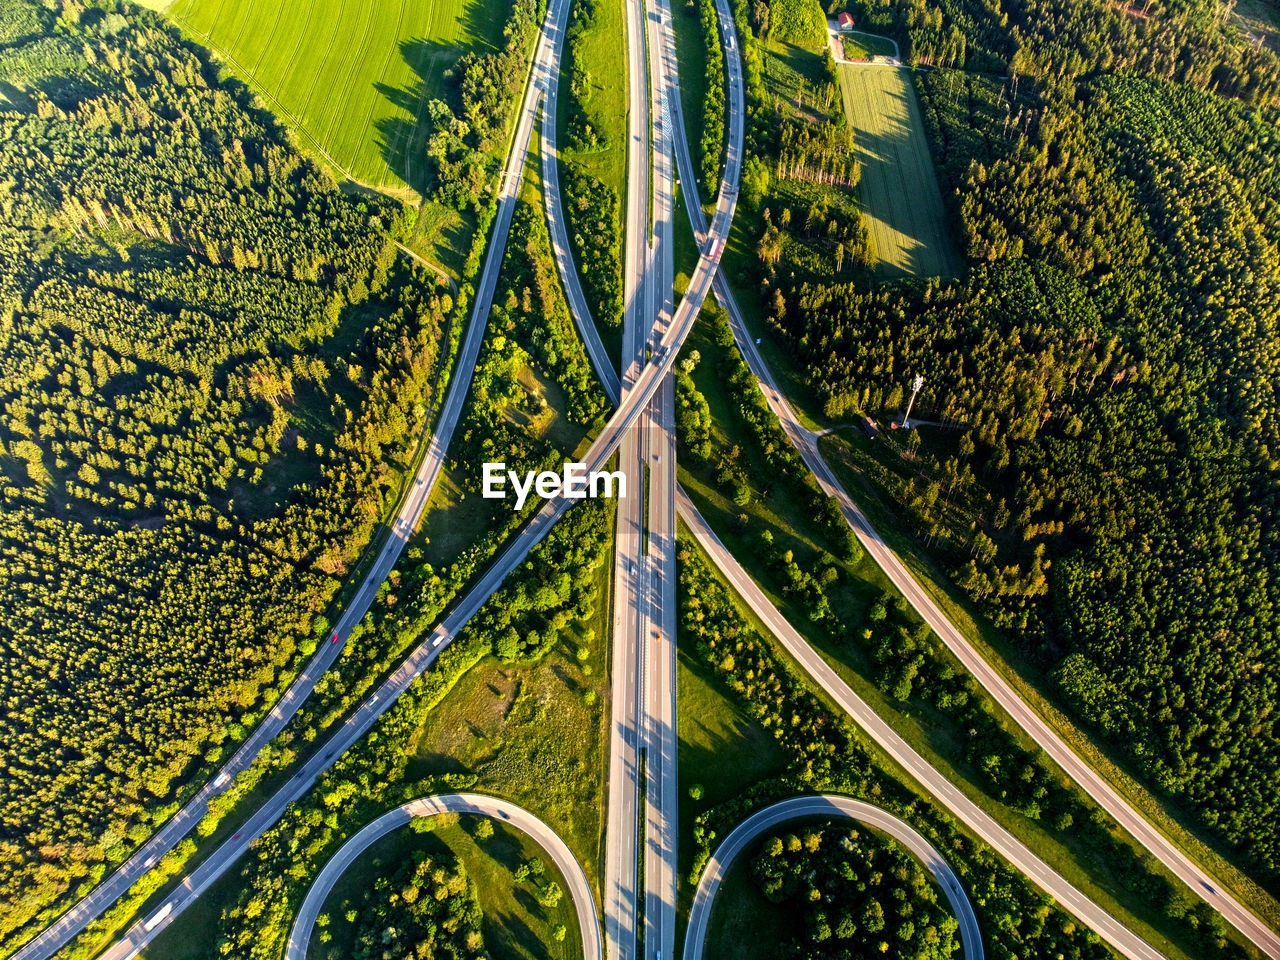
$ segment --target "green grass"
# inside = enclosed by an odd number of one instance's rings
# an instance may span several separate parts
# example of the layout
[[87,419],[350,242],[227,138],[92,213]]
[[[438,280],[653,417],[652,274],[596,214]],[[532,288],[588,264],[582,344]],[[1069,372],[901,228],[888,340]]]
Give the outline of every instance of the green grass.
[[796,927],[796,920],[785,906],[770,902],[762,893],[751,875],[751,862],[757,848],[749,846],[734,861],[724,876],[709,917],[704,952],[706,956],[734,960],[768,960],[788,954],[783,949]]
[[261,97],[299,133],[304,145],[317,151],[336,169],[357,182],[376,188],[420,188],[420,150],[420,125],[428,100],[444,96],[444,73],[466,49],[496,49],[510,6],[505,0],[440,0],[424,3],[399,0],[176,0],[167,11],[192,37],[211,46]]
[[470,497],[447,466],[441,473],[432,492],[417,532],[426,539],[426,554],[435,569],[445,570],[469,547],[487,531],[500,522],[499,511],[509,511],[509,505],[502,501],[483,499],[476,491]]
[[588,172],[614,190],[625,205],[626,192],[628,85],[627,50],[623,0],[595,0],[596,23],[581,37],[583,64],[590,78],[585,108],[604,146],[600,149],[582,152],[568,150],[566,132],[569,116],[568,104],[572,65],[568,56],[563,57],[560,85],[560,101],[557,111],[557,141],[561,153],[581,163]]
[[[571,651],[558,652],[535,665],[505,665],[491,658],[466,674],[420,729],[406,776],[409,781],[434,774],[469,773],[477,777],[476,789],[507,798],[535,812],[564,838],[599,895],[600,844],[603,827],[608,681],[603,665],[606,636],[597,632],[587,663],[579,664]],[[595,704],[587,704],[586,691],[595,691]],[[599,602],[600,609],[608,610],[608,593]],[[587,627],[579,627],[578,639],[582,639]],[[583,665],[592,667],[590,676],[583,673]]]
[[[401,861],[420,851],[434,858],[451,854],[461,860],[470,878],[475,882],[484,917],[482,927],[486,955],[497,960],[559,960],[583,956],[574,904],[567,894],[555,908],[545,908],[536,902],[536,890],[530,880],[518,885],[513,875],[519,865],[539,856],[548,867],[544,881],[555,881],[567,892],[567,883],[545,852],[525,834],[495,819],[493,837],[477,842],[474,835],[479,815],[444,815],[430,819],[432,827],[427,833],[404,827],[377,841],[341,877],[324,904],[333,941],[323,945],[315,932],[307,955],[314,960],[345,960],[353,955],[354,936],[360,922],[348,923],[344,917],[349,909],[361,910],[377,877],[394,873]],[[555,924],[563,924],[568,932],[564,943],[556,943],[550,935]]]
[[[672,4],[671,23],[676,51],[680,101],[685,130],[696,175],[699,163],[703,106],[706,95],[706,51],[702,35],[702,29],[696,6],[690,8],[684,3]],[[705,190],[695,184],[688,187],[697,187],[705,209],[707,205]],[[686,218],[681,210],[676,218]]]
[[[697,815],[731,799],[758,780],[774,778],[784,772],[787,757],[770,734],[740,706],[720,680],[688,648],[690,641],[682,636],[678,638],[677,675],[678,782],[681,786],[679,818],[679,853],[680,875],[678,921],[683,926],[695,887],[687,881],[696,849],[690,838]],[[699,783],[705,792],[699,801],[688,797],[688,788]],[[677,943],[683,935],[683,929],[677,931]]]
[[919,106],[907,72],[899,69],[841,64],[838,68],[845,111],[855,135],[857,153],[862,166],[861,195],[863,212],[878,260],[877,272],[884,276],[953,276],[960,266],[950,233],[938,182],[922,125]]
[[844,57],[848,59],[869,59],[876,56],[891,57],[896,56],[897,50],[892,41],[884,37],[858,31],[840,32],[840,40],[842,44]]
[[697,264],[700,254],[686,210],[681,185],[676,185],[674,193],[674,219],[673,242],[674,291],[677,299],[684,295]]

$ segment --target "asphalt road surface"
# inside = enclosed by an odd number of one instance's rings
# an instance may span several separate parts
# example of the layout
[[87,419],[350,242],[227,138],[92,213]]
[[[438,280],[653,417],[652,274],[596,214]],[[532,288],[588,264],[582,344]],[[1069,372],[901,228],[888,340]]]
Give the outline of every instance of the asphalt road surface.
[[[641,798],[642,743],[639,722],[643,677],[639,639],[644,629],[647,568],[643,565],[644,430],[629,430],[620,443],[618,467],[626,475],[628,495],[617,505],[610,663],[612,691],[604,869],[605,941],[609,960],[635,960],[639,917],[638,821]],[[627,195],[623,221],[623,284],[624,304],[621,378],[612,368],[584,298],[569,296],[570,309],[597,374],[616,405],[624,390],[629,393],[645,360],[645,347],[653,316],[647,279],[651,255],[648,240],[648,172],[650,160],[647,64],[644,57],[644,5],[634,0],[626,4],[628,71]],[[553,245],[568,248],[569,240],[562,211],[549,214]],[[567,258],[556,257],[565,290],[581,287],[578,275]],[[545,192],[549,206],[560,207],[559,190]]]
[[814,795],[786,799],[756,812],[732,830],[713,853],[701,877],[690,912],[682,960],[701,960],[714,898],[733,860],[762,833],[794,819],[823,816],[850,818],[887,834],[907,849],[929,872],[944,894],[957,920],[965,960],[983,960],[984,954],[981,932],[974,910],[955,873],[934,847],[908,824],[875,806],[842,795]]
[[299,909],[286,948],[285,960],[305,960],[312,931],[326,899],[338,879],[365,850],[383,836],[406,825],[415,818],[436,816],[445,813],[460,813],[484,815],[516,827],[534,839],[548,855],[564,878],[578,917],[584,960],[603,960],[602,944],[594,897],[584,872],[565,843],[548,825],[528,811],[505,800],[478,794],[445,794],[416,799],[385,813],[347,840],[320,872]]
[[[648,409],[646,450],[649,473],[648,543],[644,560],[648,576],[648,628],[641,638],[643,680],[642,723],[645,747],[644,960],[674,958],[678,875],[677,843],[679,830],[675,682],[676,656],[676,446],[674,430],[674,379],[668,372]],[[658,311],[652,339],[660,342],[672,322],[674,299],[674,133],[668,100],[679,96],[673,62],[664,57],[663,34],[670,30],[670,11],[664,0],[650,0],[645,24],[648,34],[653,154],[652,181],[654,250],[648,279]]]

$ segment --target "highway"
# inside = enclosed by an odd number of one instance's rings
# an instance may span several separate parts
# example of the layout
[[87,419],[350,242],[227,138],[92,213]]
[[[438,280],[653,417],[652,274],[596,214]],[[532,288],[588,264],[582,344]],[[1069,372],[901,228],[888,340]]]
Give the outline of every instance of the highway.
[[321,639],[319,647],[280,700],[208,783],[119,867],[60,918],[10,956],[12,960],[45,960],[62,948],[119,899],[190,832],[208,812],[208,803],[251,765],[261,751],[281,731],[314,690],[315,685],[340,656],[352,629],[363,619],[387,576],[394,568],[431,495],[464,404],[482,341],[519,191],[533,125],[541,96],[558,77],[558,56],[569,0],[553,0],[531,68],[530,80],[502,176],[493,230],[467,329],[435,431],[426,441],[426,450],[377,557],[334,627]]
[[[642,673],[638,640],[643,630],[643,605],[647,591],[642,563],[644,482],[643,430],[626,432],[620,445],[618,468],[626,474],[628,495],[617,504],[610,663],[612,690],[605,841],[604,896],[606,951],[610,960],[635,960],[639,919],[638,819],[640,803],[641,743],[639,724]],[[612,369],[584,298],[569,297],[571,312],[598,375],[615,404],[620,403],[623,388],[629,393],[644,362],[645,343],[652,315],[646,281],[650,256],[648,237],[648,172],[650,161],[647,71],[644,55],[644,4],[630,1],[626,5],[628,77],[627,190],[623,220],[623,281],[624,303],[621,381]],[[553,246],[568,248],[569,242],[561,211],[548,212]],[[567,258],[556,258],[565,290],[580,288],[579,278]],[[547,192],[548,207],[559,205],[559,191]]]
[[954,871],[931,844],[908,824],[877,807],[845,796],[829,794],[789,798],[761,809],[738,825],[717,847],[703,872],[691,908],[681,960],[701,960],[714,898],[733,860],[762,833],[794,819],[824,816],[853,819],[888,835],[908,850],[923,865],[943,892],[959,925],[958,930],[965,960],[984,960],[984,951],[981,933],[975,912]]
[[479,794],[444,794],[415,799],[384,814],[367,825],[343,844],[318,875],[298,911],[286,948],[285,960],[305,960],[315,921],[335,883],[354,861],[378,839],[418,818],[450,813],[476,814],[490,817],[520,829],[540,845],[563,876],[578,918],[584,960],[603,960],[599,920],[592,890],[582,869],[565,843],[548,825],[528,811],[506,800]]
[[[675,682],[676,658],[676,443],[674,429],[674,379],[668,372],[648,409],[645,447],[649,472],[647,549],[643,560],[647,574],[647,628],[640,639],[644,672],[641,727],[645,742],[644,959],[674,958],[678,875],[677,843],[679,830]],[[667,101],[678,94],[671,65],[663,55],[663,33],[670,29],[670,11],[662,0],[646,3],[653,147],[652,185],[654,246],[649,278],[657,313],[653,326],[653,341],[661,341],[672,322],[674,302],[674,206],[673,133]]]
[[[742,74],[736,46],[727,51],[730,103],[725,172],[709,227],[697,197],[676,85],[669,11],[657,0],[652,21],[638,0],[628,0],[628,31],[649,32],[655,60],[652,105],[642,57],[632,56],[632,111],[643,102],[643,126],[633,111],[629,156],[643,137],[643,160],[630,165],[625,280],[633,337],[617,408],[582,460],[587,470],[599,470],[618,447],[626,470],[651,473],[650,550],[642,555],[644,517],[620,507],[617,560],[620,631],[616,622],[605,933],[610,959],[634,957],[637,895],[635,829],[629,842],[613,822],[616,790],[619,822],[637,824],[641,745],[653,754],[644,765],[647,792],[658,801],[646,813],[646,960],[674,956],[675,842],[674,562],[674,505],[733,585],[815,680],[912,776],[1018,869],[1127,957],[1154,960],[1161,955],[1080,893],[934,770],[851,691],[778,612],[719,542],[684,494],[675,495],[670,368],[711,286],[729,312],[739,346],[768,400],[825,492],[837,498],[852,529],[899,589],[1000,705],[1105,809],[1186,883],[1271,957],[1280,959],[1280,938],[1154,828],[1060,739],[944,616],[866,520],[820,456],[815,436],[800,423],[760,358],[726,282],[717,275],[719,253],[732,222],[743,150]],[[340,653],[351,630],[364,616],[425,508],[462,408],[483,336],[535,120],[544,97],[543,155],[552,172],[546,191],[556,258],[575,317],[589,317],[564,233],[549,211],[561,211],[554,156],[554,101],[568,0],[551,0],[502,178],[497,215],[468,328],[439,421],[387,541],[338,624],[277,705],[222,769],[229,779],[244,770],[293,715]],[[102,955],[110,960],[133,957],[236,861],[339,756],[353,745],[430,664],[572,504],[560,498],[547,501],[423,642],[304,764],[293,778],[263,805],[156,909]],[[194,827],[227,779],[219,775],[127,861],[47,930],[12,956],[21,960],[44,960],[68,943]],[[672,149],[686,184],[685,201],[702,251],[684,298],[673,310],[669,303],[670,216],[662,213],[665,176],[658,171]],[[648,129],[665,145],[654,153],[654,257],[648,250],[648,170]],[[646,319],[660,317],[653,353],[648,357]],[[600,338],[583,336],[593,362],[601,372],[609,366],[591,345]],[[723,28],[733,30],[726,0],[716,0]],[[627,499],[643,504],[638,482]],[[640,246],[632,246],[635,231],[646,234]]]

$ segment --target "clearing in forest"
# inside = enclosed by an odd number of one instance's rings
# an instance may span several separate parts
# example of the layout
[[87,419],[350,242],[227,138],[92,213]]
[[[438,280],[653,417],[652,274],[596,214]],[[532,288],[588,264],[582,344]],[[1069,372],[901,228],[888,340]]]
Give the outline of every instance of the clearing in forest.
[[884,276],[950,276],[958,272],[959,260],[949,231],[938,180],[929,153],[916,96],[905,71],[889,67],[840,65],[839,69],[844,108],[855,136],[857,155],[862,166],[861,193],[863,212],[878,260],[877,271]]
[[397,191],[407,185],[421,192],[425,165],[419,161],[426,105],[432,98],[443,98],[445,73],[465,51],[496,49],[511,5],[505,0],[183,0],[175,0],[166,11],[192,38],[213,48],[298,134],[306,147],[318,152],[342,173],[365,185]]

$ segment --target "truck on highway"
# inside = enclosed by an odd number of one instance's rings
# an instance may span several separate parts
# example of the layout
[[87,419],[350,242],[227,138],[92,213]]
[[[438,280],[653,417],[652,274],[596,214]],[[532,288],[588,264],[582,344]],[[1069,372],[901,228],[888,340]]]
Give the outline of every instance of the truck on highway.
[[167,919],[172,911],[172,903],[166,903],[155,915],[144,923],[144,931],[150,932]]

